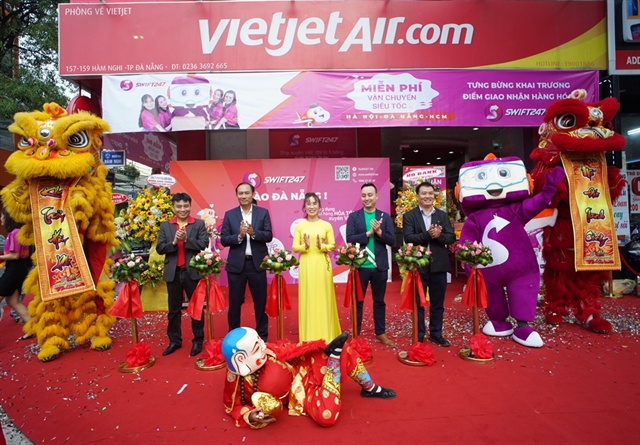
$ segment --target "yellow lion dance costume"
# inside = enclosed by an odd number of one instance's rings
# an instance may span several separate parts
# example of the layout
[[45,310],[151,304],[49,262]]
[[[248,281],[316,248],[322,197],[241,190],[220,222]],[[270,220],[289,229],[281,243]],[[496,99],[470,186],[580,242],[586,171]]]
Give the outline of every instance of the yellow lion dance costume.
[[[107,277],[110,264],[107,254],[110,248],[116,246],[114,219],[114,205],[111,201],[111,187],[106,181],[107,169],[99,160],[99,150],[102,144],[101,135],[110,128],[104,120],[85,112],[70,115],[55,102],[43,105],[43,111],[16,114],[9,130],[21,137],[16,151],[8,159],[4,167],[17,178],[1,192],[3,202],[12,218],[24,224],[18,235],[19,241],[26,245],[35,245],[34,268],[25,280],[25,292],[35,296],[28,309],[32,319],[24,327],[25,333],[36,334],[40,350],[38,357],[43,362],[53,360],[63,351],[70,348],[69,338],[73,333],[75,344],[81,344],[91,339],[91,348],[102,351],[108,349],[113,341],[108,337],[109,329],[116,319],[108,314],[113,302],[115,283]],[[55,224],[62,224],[72,234],[66,237],[62,230],[56,229],[52,235],[42,235]],[[41,203],[39,199],[57,199],[61,204],[56,211],[53,206]],[[79,267],[85,272],[83,282],[75,272]],[[85,287],[74,293],[74,283],[81,283]]]

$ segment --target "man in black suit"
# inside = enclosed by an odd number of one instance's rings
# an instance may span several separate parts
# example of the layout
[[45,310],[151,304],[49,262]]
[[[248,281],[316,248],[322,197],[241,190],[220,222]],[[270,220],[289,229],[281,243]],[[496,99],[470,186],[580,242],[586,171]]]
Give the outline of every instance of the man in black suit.
[[229,300],[228,321],[229,331],[241,326],[241,307],[244,302],[245,289],[248,282],[254,306],[256,325],[256,330],[261,338],[266,342],[268,337],[268,317],[265,312],[267,292],[267,284],[266,271],[260,269],[260,265],[264,257],[268,254],[267,243],[272,240],[272,227],[269,213],[266,209],[253,205],[252,201],[255,191],[254,186],[248,183],[242,182],[236,188],[236,195],[240,206],[225,212],[221,234],[221,244],[229,248],[226,267],[229,285]]
[[[419,270],[424,290],[429,292],[430,299],[429,332],[429,340],[443,347],[447,347],[451,344],[442,334],[444,306],[444,300],[447,284],[447,272],[451,270],[447,246],[455,242],[455,235],[448,216],[444,211],[434,208],[435,192],[433,185],[427,181],[419,184],[416,188],[418,206],[403,215],[403,235],[405,244],[422,245],[432,252],[431,261],[429,265]],[[423,341],[426,332],[425,328],[424,307],[418,305],[418,341]]]
[[[389,264],[388,259],[387,246],[393,246],[394,240],[393,224],[390,216],[375,208],[378,197],[377,188],[374,183],[364,183],[361,188],[361,199],[363,208],[350,214],[347,221],[346,238],[348,243],[358,244],[367,251],[367,260],[358,270],[364,296],[369,283],[371,284],[376,339],[386,346],[392,347],[396,344],[386,335],[385,318],[386,305],[384,300]],[[357,301],[357,330],[360,335],[363,313],[363,301]]]
[[[191,197],[186,193],[177,193],[172,196],[173,211],[175,216],[169,221],[161,224],[156,249],[159,254],[165,255],[165,263],[163,279],[167,284],[168,296],[168,324],[167,333],[170,343],[163,353],[164,357],[181,348],[182,343],[181,332],[181,315],[183,292],[190,298],[194,291],[200,278],[197,271],[189,268],[190,259],[208,246],[209,240],[204,221],[190,216],[191,204]],[[195,356],[201,352],[204,338],[204,316],[200,321],[192,319],[191,324],[194,337],[190,355]]]

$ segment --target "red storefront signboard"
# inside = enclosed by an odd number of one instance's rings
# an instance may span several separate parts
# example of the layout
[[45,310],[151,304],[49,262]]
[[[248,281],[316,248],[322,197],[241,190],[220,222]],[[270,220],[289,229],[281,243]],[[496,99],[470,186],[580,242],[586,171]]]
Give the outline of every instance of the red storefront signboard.
[[298,130],[270,130],[269,137],[270,158],[318,158],[357,157],[356,138],[356,129],[302,129]]
[[110,75],[140,73],[311,70],[462,68],[521,69],[603,69],[607,67],[605,1],[392,1],[357,1],[283,2],[279,1],[239,2],[76,3],[59,5],[59,69],[62,76]]

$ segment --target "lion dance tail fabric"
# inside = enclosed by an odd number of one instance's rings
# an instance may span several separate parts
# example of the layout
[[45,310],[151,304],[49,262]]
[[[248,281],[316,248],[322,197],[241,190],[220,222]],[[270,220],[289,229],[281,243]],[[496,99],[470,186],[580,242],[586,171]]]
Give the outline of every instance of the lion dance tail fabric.
[[105,120],[86,112],[69,115],[64,109],[54,102],[43,105],[43,111],[16,114],[9,130],[20,137],[16,151],[7,160],[5,168],[17,178],[1,191],[4,206],[15,220],[24,224],[18,235],[20,242],[35,246],[34,265],[25,282],[25,291],[35,297],[28,307],[32,320],[25,325],[25,332],[36,334],[40,348],[38,358],[43,361],[51,360],[70,347],[70,337],[78,344],[90,341],[92,349],[105,350],[112,345],[107,332],[116,319],[108,314],[113,301],[115,283],[107,278],[110,264],[107,254],[110,248],[116,246],[114,219],[114,206],[111,200],[111,187],[106,180],[107,168],[98,160],[102,134],[110,129]]

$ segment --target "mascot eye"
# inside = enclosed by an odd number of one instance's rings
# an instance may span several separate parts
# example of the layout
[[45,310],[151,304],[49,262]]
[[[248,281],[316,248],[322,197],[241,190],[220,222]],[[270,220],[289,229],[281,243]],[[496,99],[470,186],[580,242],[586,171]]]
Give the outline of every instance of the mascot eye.
[[499,168],[498,171],[499,176],[502,178],[507,178],[511,176],[510,173],[510,171],[506,168]]
[[565,114],[555,118],[554,121],[557,128],[564,129],[569,129],[574,127],[576,123],[576,119],[575,115],[571,114]]
[[89,144],[89,139],[88,135],[86,131],[81,131],[70,136],[67,142],[70,147],[75,148],[86,148]]
[[486,172],[482,171],[481,171],[476,174],[476,179],[480,181],[483,181],[487,179],[487,175]]
[[195,96],[199,96],[200,94],[200,90],[198,89],[196,89],[194,93],[195,93]]
[[181,96],[187,96],[187,91],[184,89],[180,91]]

